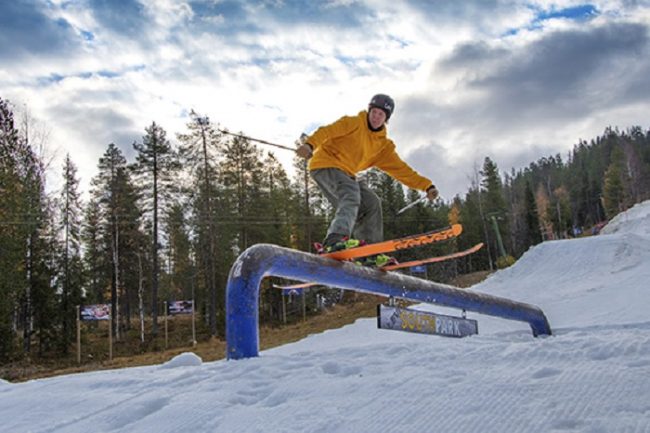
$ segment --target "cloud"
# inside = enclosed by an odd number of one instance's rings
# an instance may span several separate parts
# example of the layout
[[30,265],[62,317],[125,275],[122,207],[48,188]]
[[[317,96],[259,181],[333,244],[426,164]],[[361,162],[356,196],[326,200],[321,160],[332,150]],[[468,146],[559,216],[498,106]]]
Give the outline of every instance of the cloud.
[[[512,167],[519,169],[544,156],[560,153],[564,156],[580,138],[592,138],[601,133],[610,123],[626,127],[645,122],[639,104],[647,108],[650,65],[648,27],[637,22],[616,21],[594,23],[589,26],[577,25],[566,28],[537,30],[536,34],[513,42],[507,39],[481,39],[459,43],[446,55],[432,63],[425,90],[408,94],[398,102],[393,128],[400,142],[412,143],[413,147],[406,147],[407,159],[424,171],[429,161],[433,173],[443,172],[443,180],[438,182],[444,192],[458,191],[457,185],[471,174],[473,165],[480,164],[485,156],[492,156],[503,172],[509,172]],[[632,107],[636,105],[636,115],[630,115]]]
[[361,2],[315,2],[296,0],[287,0],[289,1],[263,3],[258,7],[249,7],[248,12],[255,12],[255,19],[265,22],[271,22],[277,26],[309,25],[316,31],[326,27],[347,29],[362,26],[365,21],[372,20],[375,13],[374,10]]
[[[598,88],[615,76],[620,64],[628,64],[648,48],[648,33],[646,27],[636,24],[623,24],[615,23],[597,27],[554,32],[519,49],[511,51],[509,56],[492,67],[488,72],[466,82],[468,88],[500,96],[491,100],[497,105],[492,105],[488,111],[502,115],[537,117],[557,117],[564,120],[585,114],[595,104],[606,102],[611,95]],[[591,102],[586,107],[584,102]],[[453,59],[458,63],[461,59]]]
[[[508,124],[528,125],[536,123],[563,123],[587,116],[606,105],[630,103],[632,99],[646,99],[648,87],[641,78],[650,64],[647,55],[650,47],[647,27],[634,23],[609,23],[587,28],[578,27],[568,30],[548,32],[523,45],[509,45],[500,41],[491,45],[484,41],[470,42],[459,45],[447,56],[435,65],[430,79],[434,82],[438,76],[454,76],[457,95],[448,115],[459,117],[448,121],[454,123],[460,121],[460,116],[480,121],[481,127],[488,131],[494,131]],[[427,107],[418,107],[419,111],[439,111],[438,103],[432,103]],[[623,91],[614,94],[612,88]],[[634,92],[627,91],[628,87],[634,87]]]
[[[446,149],[431,138],[430,141],[418,147],[407,154],[403,159],[417,171],[424,176],[428,177],[437,187],[444,199],[448,199],[453,198],[445,196],[456,190],[452,187],[456,182],[466,183],[466,177],[468,173],[463,173],[456,164],[450,163]],[[399,151],[401,151],[399,143],[397,145]]]
[[2,3],[2,10],[0,14],[0,62],[7,65],[18,62],[28,56],[38,55],[43,56],[52,56],[63,55],[67,52],[75,49],[78,44],[76,33],[70,24],[64,19],[51,19],[48,15],[48,11],[41,8],[34,2],[8,1]]
[[147,34],[146,30],[150,21],[145,13],[145,8],[142,3],[136,0],[121,0],[117,2],[109,0],[88,0],[87,5],[92,12],[98,26],[104,30],[113,33],[141,39],[143,34]]
[[[0,17],[0,96],[27,105],[53,128],[52,140],[83,160],[82,175],[90,179],[107,144],[114,141],[129,156],[131,142],[139,140],[152,120],[164,127],[170,138],[183,131],[191,108],[229,129],[274,142],[291,144],[301,134],[346,114],[356,114],[374,93],[389,93],[396,99],[397,107],[389,128],[402,156],[424,174],[433,178],[447,197],[465,190],[474,165],[490,155],[503,171],[518,163],[524,166],[542,156],[568,151],[579,138],[591,138],[613,124],[623,128],[635,124],[646,126],[650,102],[648,24],[650,8],[641,2],[552,0],[469,0],[455,3],[445,0],[342,0],[318,2],[290,0],[240,1],[220,0],[159,1],[53,0],[46,2],[7,2]],[[291,154],[277,156],[291,171]]]

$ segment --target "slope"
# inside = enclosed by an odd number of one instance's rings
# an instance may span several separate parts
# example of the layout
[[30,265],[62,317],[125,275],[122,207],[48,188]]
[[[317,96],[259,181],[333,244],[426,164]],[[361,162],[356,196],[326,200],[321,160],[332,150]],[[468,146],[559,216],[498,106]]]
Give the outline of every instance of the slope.
[[[0,431],[7,432],[230,432],[414,432],[650,432],[650,324],[646,307],[650,304],[648,285],[650,203],[644,203],[609,225],[607,233],[593,238],[543,243],[530,250],[511,268],[497,273],[473,289],[539,305],[547,314],[556,334],[551,337],[534,339],[524,324],[475,315],[481,334],[461,340],[377,330],[374,319],[358,320],[355,324],[312,336],[299,342],[263,352],[261,357],[239,361],[203,363],[195,355],[187,354],[161,366],[72,375],[17,384],[0,383]],[[441,312],[436,306],[419,306]]]

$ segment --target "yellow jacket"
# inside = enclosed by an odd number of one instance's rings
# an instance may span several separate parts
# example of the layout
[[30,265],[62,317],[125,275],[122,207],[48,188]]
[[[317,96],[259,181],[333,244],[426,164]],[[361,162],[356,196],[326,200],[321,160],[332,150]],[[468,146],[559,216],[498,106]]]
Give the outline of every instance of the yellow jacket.
[[358,173],[374,166],[411,188],[424,191],[433,184],[430,180],[420,175],[401,159],[397,153],[393,141],[388,138],[385,127],[375,132],[369,128],[367,120],[367,111],[363,110],[357,116],[345,116],[333,123],[319,128],[306,140],[313,148],[313,155],[309,164],[309,169],[313,170],[325,168],[337,168],[342,170],[353,177]]

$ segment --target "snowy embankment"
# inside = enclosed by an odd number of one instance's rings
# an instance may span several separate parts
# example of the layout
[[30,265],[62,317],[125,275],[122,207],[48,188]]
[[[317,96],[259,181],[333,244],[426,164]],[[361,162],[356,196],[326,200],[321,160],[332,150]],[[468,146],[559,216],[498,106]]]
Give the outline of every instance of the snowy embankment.
[[[375,319],[358,320],[355,324],[313,336],[296,343],[266,351],[257,359],[204,363],[188,353],[164,365],[73,375],[18,384],[0,383],[0,431],[5,432],[305,432],[499,432],[650,432],[650,203],[644,203],[615,218],[598,237],[544,243],[531,249],[513,267],[497,273],[471,289],[537,305],[545,311],[555,335],[534,339],[527,324],[472,314],[479,322],[479,335],[459,340],[376,329]],[[453,315],[459,312],[429,305],[419,307]]]

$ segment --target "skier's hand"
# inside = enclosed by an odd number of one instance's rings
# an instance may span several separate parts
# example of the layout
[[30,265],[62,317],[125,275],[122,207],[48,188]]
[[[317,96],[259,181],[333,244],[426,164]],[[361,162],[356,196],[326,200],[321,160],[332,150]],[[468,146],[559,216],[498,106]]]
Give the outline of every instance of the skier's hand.
[[432,185],[426,190],[427,198],[430,201],[434,201],[439,195],[437,188],[436,189],[435,185]]
[[306,143],[298,147],[296,151],[297,155],[302,158],[307,159],[311,158],[313,152],[312,151],[312,147],[310,144]]

